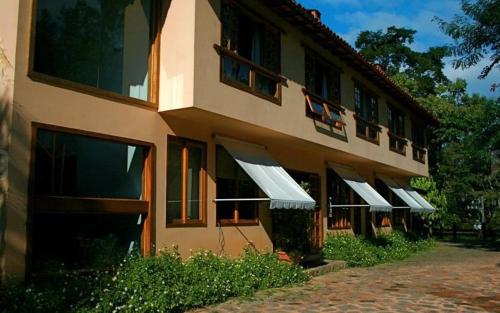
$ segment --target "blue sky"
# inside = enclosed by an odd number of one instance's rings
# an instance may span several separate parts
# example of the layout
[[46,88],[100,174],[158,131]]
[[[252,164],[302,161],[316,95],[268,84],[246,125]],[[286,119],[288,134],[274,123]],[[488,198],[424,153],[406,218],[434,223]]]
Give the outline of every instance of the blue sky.
[[[359,32],[365,30],[374,30],[385,29],[389,26],[407,27],[417,30],[415,41],[412,46],[415,50],[422,51],[432,46],[449,44],[453,41],[440,31],[436,23],[432,21],[433,17],[437,16],[449,21],[456,14],[462,14],[459,0],[299,0],[297,1],[307,8],[315,8],[320,10],[322,14],[322,21],[346,40],[353,46]],[[485,80],[478,80],[477,77],[484,66],[487,62],[482,62],[476,66],[463,71],[453,69],[450,58],[444,71],[450,79],[462,78],[466,79],[468,84],[468,92],[496,98],[500,96],[500,89],[494,93],[490,91],[490,86],[495,82],[500,82],[500,72],[494,68],[491,73]]]

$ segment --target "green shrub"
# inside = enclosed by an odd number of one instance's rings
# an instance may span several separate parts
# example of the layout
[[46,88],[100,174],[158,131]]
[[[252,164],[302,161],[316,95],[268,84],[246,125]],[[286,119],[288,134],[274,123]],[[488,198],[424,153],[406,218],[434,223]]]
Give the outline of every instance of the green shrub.
[[198,252],[183,263],[176,249],[164,250],[158,257],[145,258],[135,255],[124,260],[116,270],[115,275],[97,276],[88,279],[64,281],[66,288],[71,291],[71,296],[66,298],[61,293],[61,285],[38,285],[29,287],[6,285],[0,289],[0,311],[12,313],[21,312],[67,312],[90,313],[125,312],[181,312],[193,308],[224,301],[230,297],[251,295],[258,289],[281,287],[289,284],[300,283],[308,280],[309,276],[299,267],[278,261],[276,254],[264,254],[248,249],[240,259],[221,258],[208,251]]
[[323,251],[325,258],[330,259],[346,261],[348,266],[353,267],[360,267],[372,266],[377,264],[391,261],[404,259],[416,252],[427,249],[433,246],[434,242],[429,239],[416,239],[408,238],[400,232],[394,231],[388,234],[380,235],[378,238],[369,240],[359,236],[357,237],[348,235],[330,236],[326,239]]

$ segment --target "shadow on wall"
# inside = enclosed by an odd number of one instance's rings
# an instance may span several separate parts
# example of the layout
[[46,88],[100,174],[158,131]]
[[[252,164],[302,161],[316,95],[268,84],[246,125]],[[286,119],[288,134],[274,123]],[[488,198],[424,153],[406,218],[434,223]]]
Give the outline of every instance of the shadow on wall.
[[13,78],[13,67],[7,57],[3,47],[1,44],[1,37],[0,40],[0,256],[2,256],[5,249],[6,210],[6,203],[8,183],[7,179],[8,159],[8,149],[10,138],[10,134],[12,110]]

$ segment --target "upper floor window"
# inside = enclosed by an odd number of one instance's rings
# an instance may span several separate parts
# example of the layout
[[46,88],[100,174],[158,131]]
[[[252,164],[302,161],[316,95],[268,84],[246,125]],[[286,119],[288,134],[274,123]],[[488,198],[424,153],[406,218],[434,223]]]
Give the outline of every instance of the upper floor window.
[[232,2],[222,1],[222,47],[217,47],[221,56],[221,78],[223,82],[250,92],[274,102],[279,102],[281,98],[281,84],[283,79],[279,74],[281,70],[281,39],[279,30]]
[[378,125],[379,118],[378,117],[378,99],[376,95],[372,93],[367,89],[358,84],[356,84],[354,88],[354,97],[356,125],[356,130],[357,136],[367,140],[379,144],[379,133],[381,129]]
[[425,126],[418,122],[414,121],[413,120],[412,127],[412,139],[413,143],[412,145],[413,155],[413,159],[423,163],[425,163],[426,151],[425,147],[426,145]]
[[340,104],[340,71],[310,51],[306,51],[305,67],[306,87],[304,91],[306,98],[306,114],[307,116],[331,125],[339,129],[345,124],[341,116],[344,111]]
[[390,150],[391,150],[404,155],[406,154],[406,147],[407,141],[405,138],[405,124],[404,120],[405,118],[404,114],[400,111],[392,107],[389,107],[388,110],[389,144]]
[[152,102],[150,61],[152,54],[153,4],[153,0],[105,1],[80,0],[76,1],[54,0],[36,0],[35,36],[31,76],[37,79],[59,84],[85,91],[100,94],[126,97],[148,103]]

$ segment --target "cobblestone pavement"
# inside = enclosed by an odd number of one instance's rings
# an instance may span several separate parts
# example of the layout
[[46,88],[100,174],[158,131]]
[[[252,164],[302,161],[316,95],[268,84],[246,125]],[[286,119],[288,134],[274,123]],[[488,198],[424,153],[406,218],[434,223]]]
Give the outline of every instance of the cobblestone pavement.
[[315,312],[500,312],[500,252],[495,252],[477,249],[469,249],[456,246],[442,244],[436,248],[403,261],[369,268],[348,269],[314,278],[305,285],[259,292],[252,299],[234,299],[219,305],[194,311],[198,313],[213,312],[267,312],[274,313]]

